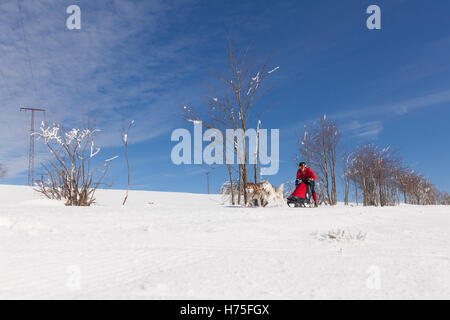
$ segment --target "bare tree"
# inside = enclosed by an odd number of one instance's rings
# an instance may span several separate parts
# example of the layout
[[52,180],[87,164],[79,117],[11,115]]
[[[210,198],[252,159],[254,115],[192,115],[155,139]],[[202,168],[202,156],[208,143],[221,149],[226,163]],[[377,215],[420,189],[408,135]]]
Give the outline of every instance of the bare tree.
[[349,169],[350,163],[350,156],[346,150],[342,155],[343,173],[344,196],[344,201],[345,205],[348,205],[349,203],[350,180],[350,174]]
[[35,133],[39,139],[43,140],[50,154],[50,160],[43,167],[46,173],[42,178],[36,182],[36,190],[51,199],[66,199],[66,206],[89,206],[95,202],[95,192],[101,185],[105,185],[104,181],[113,158],[104,161],[102,166],[94,168],[93,160],[95,156],[99,154],[101,148],[95,146],[95,141],[96,135],[100,130],[87,128],[82,130],[78,129],[74,129],[67,131],[60,125],[49,126],[42,123],[40,131]]
[[332,205],[337,204],[337,195],[336,168],[338,153],[338,147],[341,135],[336,122],[326,118],[326,115],[320,118],[319,122],[315,122],[308,126],[304,126],[303,138],[299,139],[297,138],[300,154],[315,170],[318,179],[318,191],[323,194],[325,203]]
[[355,179],[354,181],[354,188],[355,196],[355,200],[357,207],[359,204],[358,189],[358,185]]
[[356,183],[362,191],[363,195],[363,206],[378,205],[378,187],[380,184],[380,178],[379,174],[381,163],[384,160],[378,150],[378,148],[373,145],[363,145],[352,152],[352,156],[349,160],[350,164],[347,170],[347,173],[350,179],[356,182]]
[[412,170],[406,170],[408,169],[402,171],[399,175],[398,185],[399,189],[404,195],[404,202],[407,203],[419,205],[431,205],[440,203],[441,194],[435,186],[426,178],[422,175],[417,173]]
[[[206,112],[201,114],[194,112],[192,108],[184,108],[187,120],[200,120],[206,128],[217,128],[223,133],[225,129],[242,130],[243,136],[246,137],[246,132],[251,126],[256,125],[256,121],[260,119],[261,115],[269,110],[272,106],[258,111],[255,107],[259,101],[271,88],[265,88],[265,83],[268,76],[273,72],[278,69],[278,67],[270,69],[271,61],[271,57],[263,60],[256,55],[250,53],[250,46],[240,51],[229,39],[227,50],[227,60],[226,71],[223,73],[213,72],[214,77],[218,80],[220,89],[211,90],[212,97],[207,97]],[[239,144],[234,141],[227,141],[227,147],[230,146],[237,153],[238,161],[237,169],[238,177],[238,204],[242,195],[244,199],[244,203],[247,203],[248,161],[247,142],[245,138]],[[230,186],[235,183],[233,176],[233,166],[227,163],[228,169]],[[234,199],[234,192],[231,197]]]
[[122,141],[124,145],[124,151],[126,160],[127,168],[127,178],[128,176],[127,185],[127,189],[125,197],[123,201],[123,205],[125,205],[128,198],[130,186],[130,166],[128,154],[128,144],[129,132],[131,128],[134,123],[133,119],[129,124],[127,128],[123,127],[122,137]]
[[[193,108],[185,106],[183,109],[185,120],[189,122],[201,121],[202,126],[208,129],[215,129],[220,131],[222,135],[226,137],[225,132],[227,128],[233,128],[234,124],[228,117],[226,108],[218,98],[214,97],[211,102],[208,98],[206,102],[208,114],[200,121],[200,116]],[[225,195],[230,195],[232,205],[236,204],[236,182],[233,176],[233,168],[231,164],[226,163],[229,181],[226,187],[222,187],[222,190],[227,190]],[[225,143],[226,148],[231,148],[234,152],[235,148],[234,143]],[[239,197],[237,203],[240,203],[240,195]],[[215,102],[217,102],[218,107],[215,106]]]
[[440,197],[441,198],[440,203],[442,205],[450,205],[450,194],[446,192],[441,192]]

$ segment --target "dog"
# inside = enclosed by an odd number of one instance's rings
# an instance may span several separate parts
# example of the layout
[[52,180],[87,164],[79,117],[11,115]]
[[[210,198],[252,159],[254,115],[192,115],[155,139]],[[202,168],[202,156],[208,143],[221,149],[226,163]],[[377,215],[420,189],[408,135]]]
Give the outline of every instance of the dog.
[[267,187],[267,185],[263,185],[262,183],[248,183],[246,184],[247,196],[247,201],[246,206],[261,206],[265,207],[269,203],[268,201],[269,191]]
[[265,182],[262,182],[264,191],[266,189],[268,193],[268,197],[267,201],[269,201],[269,202],[273,199],[277,205],[277,206],[281,206],[284,202],[284,198],[283,194],[284,184],[282,184],[278,187],[274,187],[272,184],[267,181],[263,181]]
[[283,184],[277,188],[273,186],[269,181],[265,181],[256,184],[254,183],[247,183],[246,187],[247,191],[247,206],[263,206],[263,207],[267,206],[269,202],[273,199],[279,207],[283,202],[284,204],[283,191],[284,186]]

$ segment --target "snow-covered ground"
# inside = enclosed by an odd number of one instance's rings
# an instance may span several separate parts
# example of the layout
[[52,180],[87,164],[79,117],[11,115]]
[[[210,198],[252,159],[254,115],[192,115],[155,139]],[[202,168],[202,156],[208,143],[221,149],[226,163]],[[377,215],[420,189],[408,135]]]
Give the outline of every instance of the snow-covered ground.
[[244,208],[222,205],[220,196],[177,193],[131,191],[127,207],[120,206],[124,191],[98,191],[98,204],[90,208],[64,207],[62,203],[43,199],[27,187],[2,185],[0,189],[0,298],[173,299],[300,299],[349,298],[390,299],[431,298],[450,299],[450,208],[442,206],[406,206],[379,208],[347,207],[342,205],[317,209],[269,208]]

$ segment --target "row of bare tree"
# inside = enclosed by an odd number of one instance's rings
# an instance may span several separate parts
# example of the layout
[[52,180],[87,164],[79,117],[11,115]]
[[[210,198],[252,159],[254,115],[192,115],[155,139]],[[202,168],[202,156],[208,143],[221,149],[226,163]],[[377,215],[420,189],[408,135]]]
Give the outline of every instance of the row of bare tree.
[[344,167],[344,200],[347,205],[348,203],[350,185],[354,186],[355,194],[355,198],[358,199],[358,190],[361,192],[364,205],[379,206],[396,205],[402,202],[410,204],[423,205],[449,204],[449,198],[447,193],[441,193],[427,178],[411,169],[388,147],[381,149],[372,144],[366,144],[356,148],[353,152],[344,155],[343,163]]
[[352,152],[343,151],[339,144],[341,135],[336,121],[328,120],[325,115],[318,120],[304,127],[303,134],[297,138],[300,156],[302,160],[307,162],[316,171],[317,185],[316,189],[321,203],[332,205],[337,204],[337,160],[342,156],[343,170],[343,192],[345,205],[349,203],[349,195],[350,189],[354,190],[357,204],[360,195],[365,206],[383,206],[399,204],[401,202],[420,205],[450,204],[449,193],[439,191],[427,178],[409,168],[397,154],[388,147],[381,149],[371,143],[356,147]]

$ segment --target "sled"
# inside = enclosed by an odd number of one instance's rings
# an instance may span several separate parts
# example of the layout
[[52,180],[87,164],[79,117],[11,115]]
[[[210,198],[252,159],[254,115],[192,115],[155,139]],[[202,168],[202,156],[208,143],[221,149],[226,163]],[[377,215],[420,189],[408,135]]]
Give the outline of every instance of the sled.
[[298,185],[294,191],[287,199],[287,205],[290,207],[312,207],[313,204],[310,199],[311,197],[310,186],[303,182]]

